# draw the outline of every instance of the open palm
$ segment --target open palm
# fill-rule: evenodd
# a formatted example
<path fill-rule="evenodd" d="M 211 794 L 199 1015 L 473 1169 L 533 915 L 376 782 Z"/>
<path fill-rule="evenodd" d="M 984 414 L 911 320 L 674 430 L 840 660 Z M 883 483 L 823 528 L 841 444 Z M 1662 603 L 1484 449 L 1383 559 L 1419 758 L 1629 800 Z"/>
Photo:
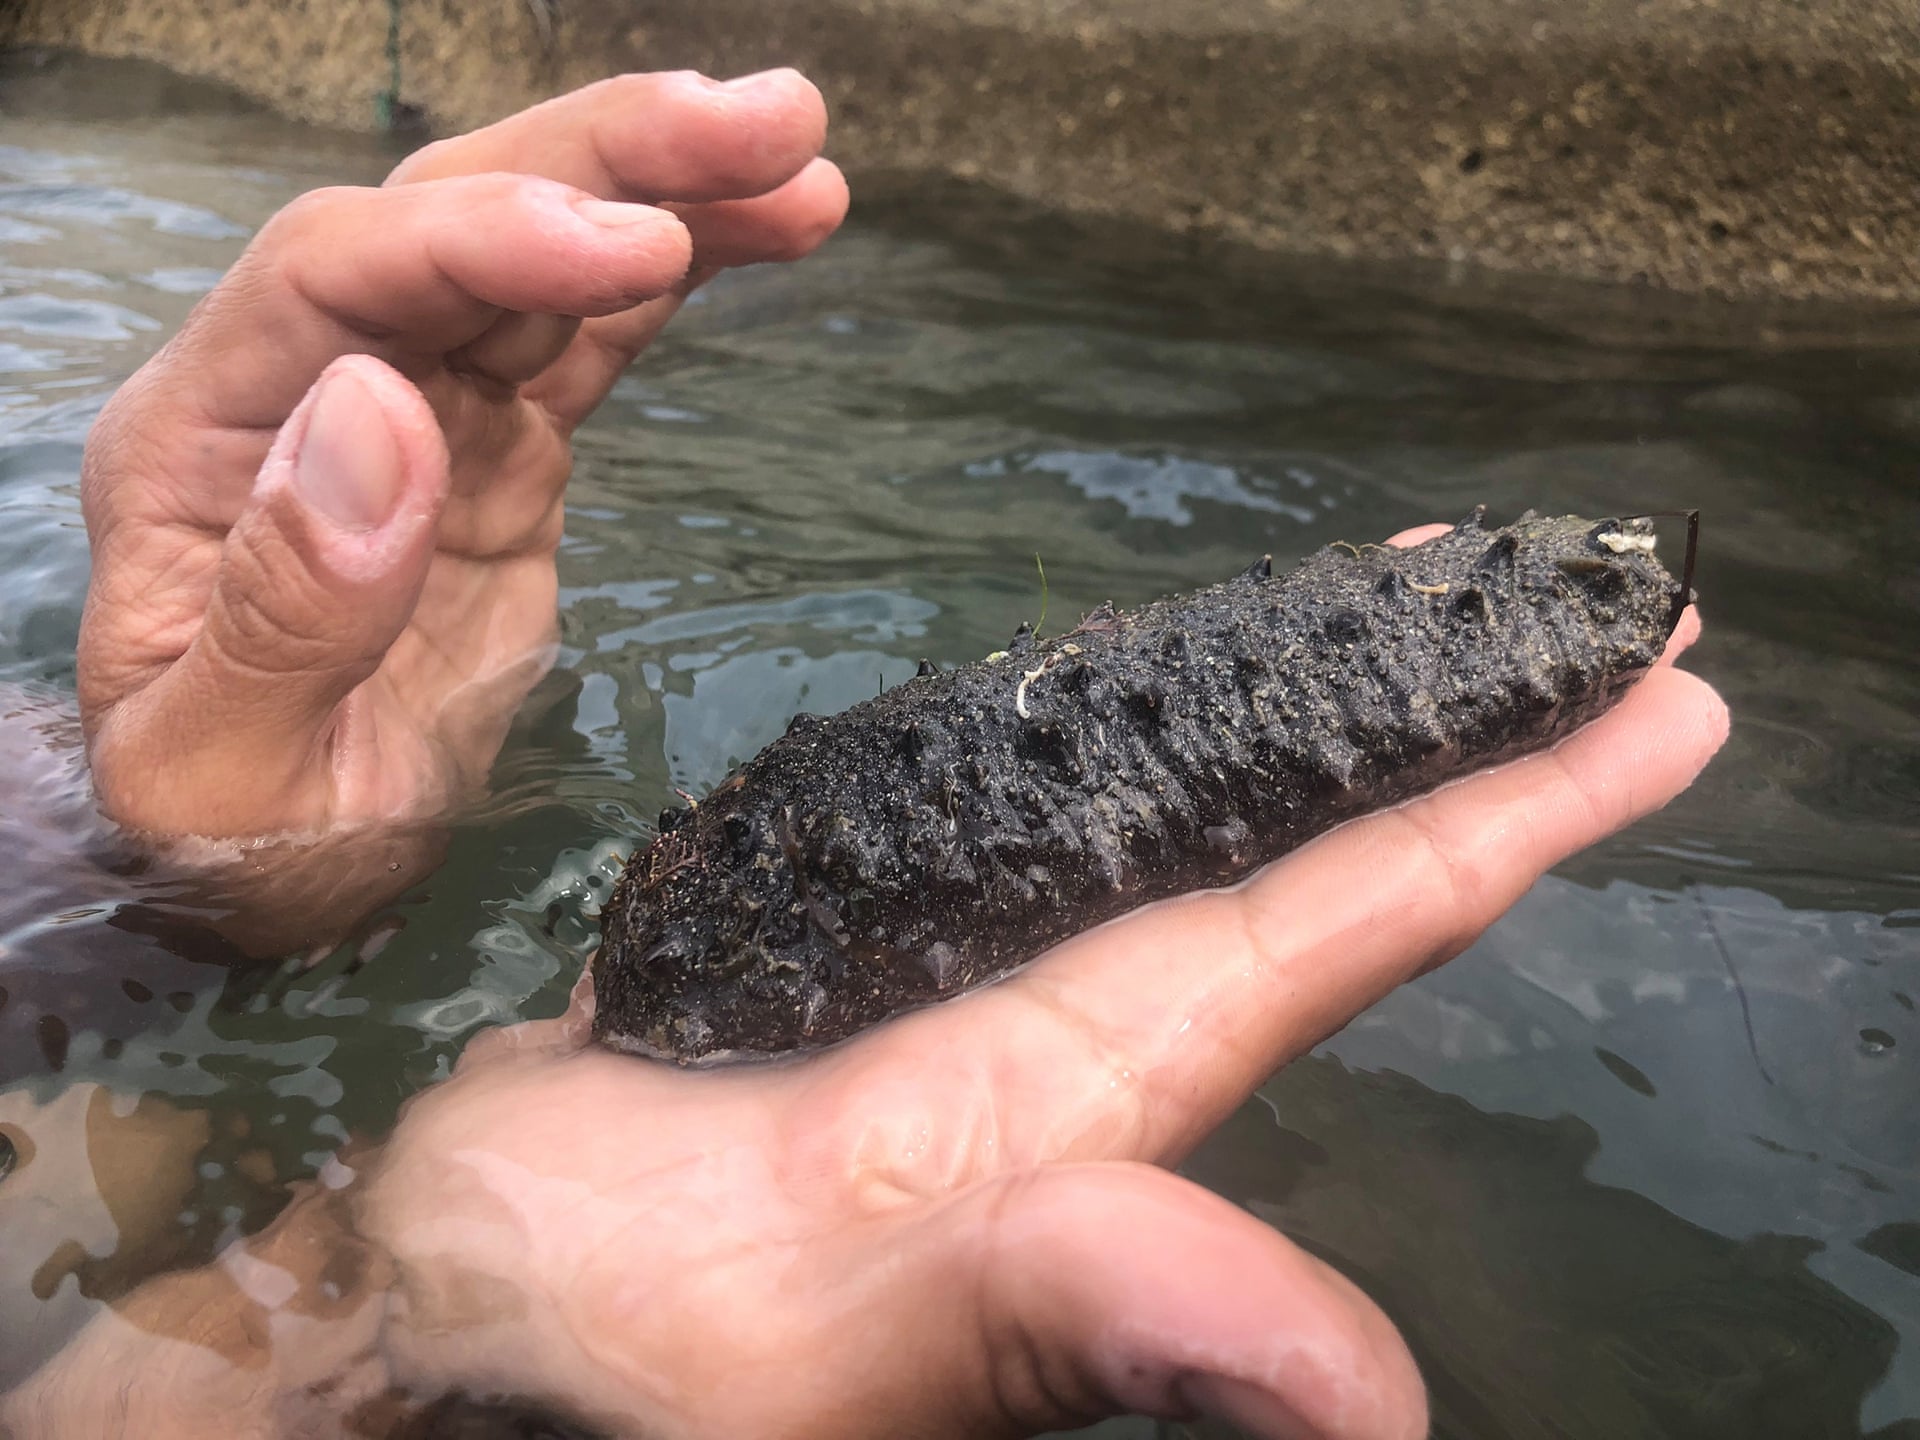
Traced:
<path fill-rule="evenodd" d="M 414 1101 L 366 1186 L 359 1223 L 399 1264 L 386 1348 L 410 1385 L 533 1396 L 619 1437 L 835 1437 L 1024 1434 L 1121 1412 L 1225 1415 L 1261 1437 L 1412 1437 L 1426 1433 L 1422 1385 L 1391 1324 L 1354 1287 L 1251 1216 L 1166 1171 L 1267 1077 L 1383 994 L 1465 946 L 1556 860 L 1663 804 L 1687 784 L 1724 736 L 1725 714 L 1705 684 L 1663 665 L 1612 712 L 1558 748 L 1337 831 L 1240 887 L 1155 906 L 1068 942 L 1004 983 L 886 1025 L 837 1049 L 787 1062 L 688 1072 L 586 1046 L 583 1015 L 481 1036 L 452 1080 Z"/>
<path fill-rule="evenodd" d="M 274 217 L 172 341 L 114 397 L 90 438 L 82 486 L 95 565 L 80 647 L 80 697 L 98 789 L 116 819 L 157 832 L 241 836 L 408 820 L 439 812 L 485 775 L 516 704 L 549 662 L 570 435 L 701 278 L 720 267 L 796 257 L 816 247 L 841 221 L 847 196 L 837 169 L 817 158 L 826 120 L 817 91 L 796 73 L 780 71 L 724 85 L 686 74 L 620 77 L 415 154 L 380 188 L 312 191 Z"/>

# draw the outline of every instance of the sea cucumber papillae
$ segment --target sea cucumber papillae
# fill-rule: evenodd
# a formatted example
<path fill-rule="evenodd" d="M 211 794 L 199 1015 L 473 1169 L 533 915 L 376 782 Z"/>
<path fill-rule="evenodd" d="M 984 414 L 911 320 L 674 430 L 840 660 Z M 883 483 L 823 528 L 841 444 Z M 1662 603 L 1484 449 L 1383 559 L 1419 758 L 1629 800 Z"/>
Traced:
<path fill-rule="evenodd" d="M 945 673 L 932 671 L 831 718 L 805 717 L 691 808 L 663 815 L 661 836 L 630 862 L 608 902 L 595 973 L 595 1037 L 617 1048 L 682 1060 L 813 1047 L 995 978 L 1070 935 L 1158 897 L 1234 880 L 1347 819 L 1555 741 L 1609 707 L 1659 656 L 1688 592 L 1654 557 L 1651 521 L 1529 517 L 1489 530 L 1478 513 L 1447 534 L 1406 550 L 1334 544 L 1279 576 L 1263 561 L 1223 584 L 1126 612 L 1101 610 L 1044 642 L 1023 631 L 1005 652 Z"/>

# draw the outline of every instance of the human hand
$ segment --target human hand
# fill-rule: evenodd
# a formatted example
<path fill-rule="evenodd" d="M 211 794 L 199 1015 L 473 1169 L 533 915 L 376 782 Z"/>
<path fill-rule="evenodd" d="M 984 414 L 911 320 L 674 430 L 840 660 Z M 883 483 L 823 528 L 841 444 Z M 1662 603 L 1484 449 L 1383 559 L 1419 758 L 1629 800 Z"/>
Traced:
<path fill-rule="evenodd" d="M 123 824 L 167 835 L 319 834 L 434 816 L 483 779 L 516 706 L 550 661 L 569 436 L 699 281 L 721 267 L 800 257 L 825 240 L 845 213 L 845 182 L 819 152 L 826 119 L 818 91 L 790 70 L 719 84 L 685 73 L 610 79 L 413 155 L 378 190 L 337 188 L 306 195 L 272 219 L 172 341 L 116 394 L 89 437 L 82 490 L 95 563 L 79 650 L 79 695 L 96 788 L 108 812 Z"/>
<path fill-rule="evenodd" d="M 453 1079 L 415 1100 L 366 1184 L 357 1224 L 397 1265 L 385 1350 L 404 1384 L 532 1396 L 615 1435 L 840 1437 L 1016 1434 L 1080 1424 L 1110 1412 L 1225 1416 L 1259 1437 L 1410 1437 L 1426 1433 L 1422 1385 L 1391 1324 L 1353 1285 L 1229 1203 L 1157 1168 L 1175 1164 L 1265 1078 L 1401 983 L 1463 949 L 1553 863 L 1667 802 L 1690 782 L 1726 736 L 1725 708 L 1705 683 L 1663 664 L 1614 709 L 1555 748 L 1338 829 L 1239 887 L 1153 906 L 1068 942 L 1005 982 L 887 1024 L 841 1047 L 789 1061 L 690 1073 L 587 1046 L 581 1014 L 477 1039 Z M 1689 611 L 1669 656 L 1698 633 Z"/>

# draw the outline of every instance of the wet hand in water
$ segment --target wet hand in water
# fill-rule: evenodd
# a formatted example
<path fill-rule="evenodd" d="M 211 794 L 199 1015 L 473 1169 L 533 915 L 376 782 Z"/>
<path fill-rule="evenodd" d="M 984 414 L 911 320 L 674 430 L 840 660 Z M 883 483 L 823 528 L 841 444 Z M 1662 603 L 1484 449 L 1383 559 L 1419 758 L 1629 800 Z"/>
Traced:
<path fill-rule="evenodd" d="M 1243 887 L 1158 906 L 1075 939 L 1010 980 L 793 1063 L 691 1074 L 582 1046 L 580 1017 L 483 1036 L 453 1079 L 418 1098 L 355 1186 L 328 1192 L 379 1256 L 347 1343 L 353 1364 L 416 1391 L 519 1392 L 624 1435 L 841 1437 L 1025 1432 L 1119 1411 L 1225 1414 L 1261 1436 L 1414 1437 L 1425 1428 L 1420 1382 L 1390 1323 L 1350 1285 L 1241 1210 L 1165 1172 L 1273 1070 L 1406 979 L 1464 946 L 1552 862 L 1668 801 L 1725 737 L 1725 712 L 1704 684 L 1663 666 L 1608 715 L 1555 749 L 1334 832 Z M 384 190 L 319 192 L 275 219 L 175 340 L 108 407 L 90 444 L 84 488 L 97 565 L 81 652 L 82 698 L 100 792 L 118 818 L 159 831 L 238 835 L 419 817 L 439 810 L 482 773 L 551 633 L 567 437 L 706 268 L 804 254 L 839 222 L 846 192 L 819 147 L 819 97 L 798 77 L 780 73 L 728 89 L 685 77 L 626 77 L 417 155 Z M 51 1362 L 15 1401 L 38 1433 L 102 1435 L 100 1404 L 158 1434 L 272 1433 L 295 1409 L 346 1405 L 311 1319 L 349 1305 L 352 1283 L 294 1206 L 284 1226 L 196 1274 L 156 1282 Z M 302 1312 L 293 1249 L 311 1249 L 325 1305 Z"/>
<path fill-rule="evenodd" d="M 1259 1437 L 1414 1437 L 1427 1433 L 1421 1380 L 1390 1322 L 1354 1287 L 1249 1214 L 1158 1167 L 1176 1163 L 1264 1079 L 1394 987 L 1467 946 L 1551 864 L 1665 803 L 1690 782 L 1725 737 L 1725 710 L 1703 682 L 1663 664 L 1613 711 L 1556 748 L 1335 831 L 1239 888 L 1155 906 L 1068 942 L 1007 982 L 889 1024 L 835 1050 L 790 1062 L 691 1073 L 585 1046 L 582 1016 L 482 1036 L 452 1080 L 416 1100 L 364 1186 L 359 1225 L 399 1267 L 385 1350 L 406 1383 L 532 1395 L 618 1435 L 840 1437 L 1023 1434 L 1118 1412 L 1226 1416 Z M 1671 650 L 1698 633 L 1690 612 Z"/>
<path fill-rule="evenodd" d="M 82 488 L 95 565 L 79 652 L 79 689 L 97 790 L 116 820 L 160 833 L 235 836 L 327 830 L 434 815 L 484 779 L 514 709 L 549 661 L 570 434 L 700 279 L 717 268 L 803 256 L 835 229 L 847 204 L 840 173 L 819 155 L 826 119 L 818 92 L 794 72 L 777 71 L 722 85 L 688 74 L 621 76 L 413 155 L 382 188 L 317 190 L 277 214 L 167 347 L 121 388 L 89 440 Z"/>
<path fill-rule="evenodd" d="M 1269 1075 L 1401 983 L 1463 949 L 1554 862 L 1660 807 L 1688 785 L 1726 737 L 1726 710 L 1700 680 L 1662 664 L 1609 713 L 1552 749 L 1338 829 L 1240 886 L 1152 906 L 1060 946 L 1005 982 L 886 1024 L 844 1045 L 787 1062 L 688 1072 L 589 1045 L 585 1013 L 482 1034 L 450 1078 L 412 1101 L 384 1149 L 335 1169 L 269 1231 L 205 1270 L 154 1281 L 94 1324 L 0 1408 L 0 1426 L 47 1437 L 120 1435 L 136 1413 L 144 1436 L 335 1433 L 349 1411 L 370 1426 L 397 1393 L 523 1396 L 621 1438 L 1011 1436 L 1121 1412 L 1226 1416 L 1257 1437 L 1408 1440 L 1426 1433 L 1422 1383 L 1390 1322 L 1353 1286 L 1250 1215 L 1159 1167 L 1174 1165 Z M 1689 611 L 1669 653 L 1698 633 Z"/>

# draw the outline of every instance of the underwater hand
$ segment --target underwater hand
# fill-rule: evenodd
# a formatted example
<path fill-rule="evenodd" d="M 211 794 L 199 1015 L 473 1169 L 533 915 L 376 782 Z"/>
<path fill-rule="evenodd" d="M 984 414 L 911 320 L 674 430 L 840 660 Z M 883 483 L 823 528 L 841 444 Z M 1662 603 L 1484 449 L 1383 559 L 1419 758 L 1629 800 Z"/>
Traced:
<path fill-rule="evenodd" d="M 415 1099 L 365 1186 L 357 1223 L 398 1266 L 385 1352 L 403 1384 L 529 1396 L 622 1437 L 1022 1435 L 1118 1412 L 1225 1416 L 1257 1436 L 1381 1440 L 1427 1433 L 1420 1377 L 1391 1324 L 1355 1287 L 1249 1214 L 1158 1167 L 1174 1165 L 1272 1073 L 1398 985 L 1463 949 L 1553 863 L 1663 805 L 1692 781 L 1726 736 L 1725 707 L 1703 682 L 1663 664 L 1611 711 L 1555 748 L 1337 829 L 1237 888 L 1161 903 L 1069 941 L 1003 983 L 891 1022 L 839 1047 L 790 1061 L 690 1072 L 592 1047 L 582 1015 L 480 1036 L 451 1080 Z M 1669 655 L 1698 633 L 1690 611 Z"/>
<path fill-rule="evenodd" d="M 335 188 L 308 193 L 271 220 L 171 342 L 124 386 L 102 414 L 88 443 L 82 491 L 95 564 L 79 648 L 79 695 L 97 790 L 116 820 L 155 832 L 232 837 L 414 820 L 439 812 L 484 778 L 515 708 L 550 661 L 569 436 L 700 279 L 721 267 L 800 257 L 821 243 L 845 213 L 845 182 L 819 154 L 826 120 L 818 91 L 790 70 L 719 85 L 692 74 L 633 75 L 605 81 L 413 155 L 381 189 Z"/>

